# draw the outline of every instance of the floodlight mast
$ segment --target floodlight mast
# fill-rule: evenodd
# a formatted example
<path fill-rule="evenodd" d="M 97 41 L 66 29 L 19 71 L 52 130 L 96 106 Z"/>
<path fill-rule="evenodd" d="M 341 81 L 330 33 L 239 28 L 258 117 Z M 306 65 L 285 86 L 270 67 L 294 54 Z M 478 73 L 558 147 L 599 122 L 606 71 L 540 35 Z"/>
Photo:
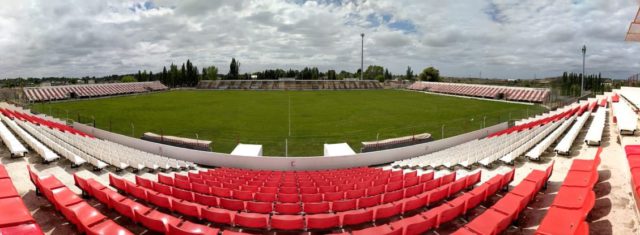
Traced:
<path fill-rule="evenodd" d="M 581 91 L 580 95 L 581 97 L 583 96 L 584 88 L 584 79 L 586 75 L 585 72 L 585 66 L 586 50 L 586 45 L 583 45 L 582 52 L 583 56 L 583 60 L 581 84 Z"/>
<path fill-rule="evenodd" d="M 364 80 L 363 77 L 364 72 L 363 65 L 363 60 L 364 56 L 363 49 L 364 37 L 364 33 L 361 33 L 361 72 L 360 70 L 361 74 L 360 79 L 363 80 Z"/>

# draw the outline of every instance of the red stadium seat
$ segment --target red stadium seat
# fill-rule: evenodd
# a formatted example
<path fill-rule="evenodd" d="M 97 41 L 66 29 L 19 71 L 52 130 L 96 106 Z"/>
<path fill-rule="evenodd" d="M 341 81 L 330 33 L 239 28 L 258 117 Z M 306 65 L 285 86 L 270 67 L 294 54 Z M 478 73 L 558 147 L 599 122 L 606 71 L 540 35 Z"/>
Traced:
<path fill-rule="evenodd" d="M 466 228 L 478 234 L 496 235 L 508 228 L 512 220 L 512 218 L 490 208 L 485 211 L 477 217 L 464 226 Z"/>
<path fill-rule="evenodd" d="M 392 222 L 391 225 L 394 228 L 403 228 L 403 235 L 417 235 L 422 234 L 430 230 L 434 227 L 435 221 L 435 217 L 431 217 L 425 218 L 420 215 L 416 215 L 411 217 L 405 218 Z"/>
<path fill-rule="evenodd" d="M 153 183 L 153 190 L 159 193 L 166 195 L 172 195 L 173 193 L 173 187 L 167 185 L 154 182 Z"/>
<path fill-rule="evenodd" d="M 355 190 L 350 190 L 346 191 L 346 196 L 344 196 L 348 199 L 357 199 L 363 197 L 365 194 L 365 189 L 353 189 Z"/>
<path fill-rule="evenodd" d="M 199 219 L 201 218 L 201 206 L 198 204 L 173 199 L 172 202 L 172 210 L 184 215 L 192 217 Z"/>
<path fill-rule="evenodd" d="M 391 182 L 387 184 L 386 188 L 386 192 L 391 192 L 402 189 L 403 187 L 403 181 L 394 181 L 396 182 Z"/>
<path fill-rule="evenodd" d="M 466 181 L 465 186 L 466 188 L 470 188 L 471 187 L 479 182 L 480 182 L 481 178 L 481 172 L 483 171 L 478 171 L 478 172 L 471 174 L 466 177 Z"/>
<path fill-rule="evenodd" d="M 206 185 L 207 184 L 192 183 L 192 190 L 197 193 L 202 194 L 210 195 L 211 193 L 211 191 L 210 186 Z"/>
<path fill-rule="evenodd" d="M 384 194 L 383 196 L 382 203 L 388 203 L 400 200 L 404 198 L 404 191 L 402 190 L 396 190 L 398 191 L 389 192 Z"/>
<path fill-rule="evenodd" d="M 448 194 L 448 197 L 450 197 L 456 194 L 466 188 L 466 178 L 462 178 L 453 182 L 450 186 Z"/>
<path fill-rule="evenodd" d="M 142 214 L 145 214 L 151 210 L 151 209 L 136 202 L 129 199 L 126 199 L 122 201 L 112 201 L 113 208 L 119 213 L 135 222 L 139 221 L 136 219 L 134 211 L 138 211 Z"/>
<path fill-rule="evenodd" d="M 328 202 L 316 202 L 314 203 L 304 203 L 303 209 L 306 214 L 315 214 L 328 213 L 330 210 L 330 203 Z"/>
<path fill-rule="evenodd" d="M 194 201 L 194 194 L 192 191 L 182 190 L 184 189 L 173 188 L 172 192 L 172 196 L 179 199 L 190 201 Z"/>
<path fill-rule="evenodd" d="M 152 204 L 162 208 L 171 209 L 172 207 L 170 198 L 168 196 L 161 194 L 156 194 L 150 193 L 146 196 L 148 197 L 148 202 L 150 202 Z"/>
<path fill-rule="evenodd" d="M 223 198 L 219 198 L 219 201 L 220 207 L 228 210 L 235 211 L 242 211 L 245 209 L 244 202 L 239 200 Z"/>
<path fill-rule="evenodd" d="M 298 188 L 296 187 L 280 187 L 278 191 L 278 193 L 283 194 L 297 194 L 298 192 Z"/>
<path fill-rule="evenodd" d="M 423 192 L 426 192 L 435 189 L 440 186 L 440 181 L 439 179 L 436 179 L 428 181 L 424 183 L 423 184 Z"/>
<path fill-rule="evenodd" d="M 303 194 L 314 194 L 318 193 L 318 188 L 316 187 L 301 187 L 300 189 L 300 193 Z"/>
<path fill-rule="evenodd" d="M 289 203 L 296 203 L 300 202 L 300 199 L 299 194 L 279 194 L 281 193 L 277 194 L 277 198 L 278 202 Z"/>
<path fill-rule="evenodd" d="M 254 194 L 254 198 L 256 201 L 267 202 L 272 202 L 276 201 L 276 194 L 274 193 L 259 193 L 259 192 Z"/>
<path fill-rule="evenodd" d="M 273 229 L 288 230 L 303 230 L 304 228 L 304 218 L 300 215 L 273 215 L 271 218 L 271 226 Z"/>
<path fill-rule="evenodd" d="M 157 174 L 158 176 L 158 182 L 163 184 L 173 186 L 174 184 L 174 179 L 172 177 L 161 174 Z"/>
<path fill-rule="evenodd" d="M 208 209 L 203 209 L 201 212 L 202 218 L 207 220 L 208 221 L 216 223 L 223 224 L 232 225 L 234 221 L 235 215 L 237 214 L 236 212 L 218 208 L 206 208 Z"/>
<path fill-rule="evenodd" d="M 138 221 L 143 225 L 150 230 L 161 233 L 167 233 L 169 225 L 177 226 L 181 221 L 181 220 L 175 217 L 153 210 L 144 215 L 139 211 L 134 211 L 135 216 Z"/>
<path fill-rule="evenodd" d="M 436 216 L 436 221 L 435 226 L 436 228 L 440 227 L 440 225 L 448 222 L 453 220 L 464 213 L 464 209 L 465 205 L 464 200 L 461 204 L 459 201 L 456 203 L 445 203 L 438 207 L 438 212 Z"/>
<path fill-rule="evenodd" d="M 267 214 L 272 212 L 273 210 L 273 204 L 270 202 L 259 202 L 250 201 L 246 202 L 246 210 L 249 212 L 256 213 L 260 213 Z"/>
<path fill-rule="evenodd" d="M 301 197 L 301 201 L 304 203 L 315 202 L 319 202 L 323 201 L 323 195 L 321 194 L 317 194 L 317 193 L 315 194 L 302 194 Z"/>
<path fill-rule="evenodd" d="M 244 201 L 248 201 L 253 200 L 253 193 L 249 191 L 232 190 L 233 199 L 243 200 Z"/>
<path fill-rule="evenodd" d="M 512 193 L 508 193 L 492 206 L 491 208 L 495 210 L 511 217 L 512 218 L 518 218 L 519 214 L 523 211 L 530 200 L 529 198 L 523 197 Z"/>
<path fill-rule="evenodd" d="M 211 187 L 211 193 L 216 196 L 221 197 L 227 198 L 231 198 L 232 194 L 232 192 L 230 189 L 219 187 Z"/>
<path fill-rule="evenodd" d="M 368 187 L 366 195 L 368 196 L 372 196 L 379 195 L 385 193 L 385 185 L 380 185 L 376 186 Z"/>
<path fill-rule="evenodd" d="M 341 212 L 337 214 L 340 216 L 342 226 L 357 225 L 357 224 L 368 223 L 373 221 L 373 215 L 374 211 L 372 210 L 352 210 L 354 211 Z"/>
<path fill-rule="evenodd" d="M 445 175 L 439 178 L 440 182 L 440 185 L 443 185 L 451 183 L 455 181 L 456 179 L 456 174 L 457 173 L 453 172 L 452 173 Z M 436 180 L 438 180 L 437 178 Z"/>
<path fill-rule="evenodd" d="M 409 187 L 404 190 L 404 196 L 407 197 L 411 197 L 419 194 L 423 192 L 423 188 L 424 186 L 423 184 L 420 184 L 416 185 Z"/>
<path fill-rule="evenodd" d="M 335 212 L 340 212 L 352 210 L 356 209 L 357 205 L 357 200 L 353 199 L 348 199 L 350 200 L 346 200 L 336 201 L 332 202 L 332 208 L 331 210 Z"/>
<path fill-rule="evenodd" d="M 121 191 L 126 191 L 126 185 L 124 180 L 116 177 L 111 174 L 109 174 L 109 181 L 111 186 Z"/>
<path fill-rule="evenodd" d="M 434 175 L 435 173 L 434 171 L 430 171 L 430 172 L 420 175 L 420 183 L 423 183 L 434 179 Z"/>
<path fill-rule="evenodd" d="M 169 228 L 168 235 L 202 235 L 217 234 L 219 233 L 219 229 L 215 228 L 213 228 L 203 225 L 192 223 L 188 221 L 183 222 L 179 227 L 172 224 L 169 225 Z"/>
<path fill-rule="evenodd" d="M 62 207 L 61 210 L 62 213 L 71 223 L 76 225 L 81 232 L 83 227 L 88 227 L 87 225 L 95 224 L 107 218 L 94 208 L 84 201 L 80 202 L 69 206 Z"/>
<path fill-rule="evenodd" d="M 219 205 L 217 197 L 208 195 L 200 194 L 196 193 L 195 195 L 194 193 L 194 200 L 195 202 L 203 205 L 212 207 L 216 207 Z"/>
<path fill-rule="evenodd" d="M 352 231 L 352 235 L 366 235 L 370 234 L 383 235 L 400 235 L 404 234 L 402 228 L 394 229 L 391 226 L 387 225 L 381 225 L 379 226 L 372 227 L 364 229 Z"/>
<path fill-rule="evenodd" d="M 153 189 L 153 185 L 151 180 L 147 179 L 141 177 L 136 175 L 135 178 L 135 180 L 136 184 L 142 187 L 149 189 Z"/>
<path fill-rule="evenodd" d="M 377 196 L 367 197 L 363 197 L 358 199 L 358 208 L 363 208 L 372 207 L 380 204 L 381 202 L 381 195 L 375 195 Z"/>
<path fill-rule="evenodd" d="M 402 204 L 402 213 L 406 213 L 408 211 L 414 210 L 420 208 L 422 208 L 426 203 L 428 199 L 428 195 L 425 197 L 413 197 L 404 199 L 400 201 L 399 200 L 399 204 Z"/>
<path fill-rule="evenodd" d="M 306 219 L 307 228 L 309 229 L 316 230 L 323 230 L 332 228 L 340 226 L 340 218 L 338 215 L 332 214 L 318 214 L 316 215 L 307 215 L 305 219 Z"/>
<path fill-rule="evenodd" d="M 445 185 L 445 186 L 438 187 L 437 189 L 430 191 L 428 200 L 427 201 L 426 205 L 428 206 L 434 203 L 438 202 L 447 198 L 447 194 L 449 191 L 449 185 Z"/>
<path fill-rule="evenodd" d="M 100 235 L 107 234 L 128 235 L 132 235 L 134 234 L 111 220 L 105 220 L 105 221 L 92 225 L 89 227 L 84 228 L 86 232 L 87 235 Z"/>
<path fill-rule="evenodd" d="M 35 222 L 29 211 L 24 204 L 20 197 L 10 197 L 8 198 L 0 199 L 0 208 L 2 208 L 2 213 L 0 213 L 0 227 L 8 226 L 26 223 L 31 222 Z"/>
<path fill-rule="evenodd" d="M 336 201 L 343 200 L 344 198 L 344 192 L 326 192 L 328 193 L 324 193 L 324 200 L 327 201 Z"/>
<path fill-rule="evenodd" d="M 298 214 L 302 212 L 302 208 L 300 204 L 298 203 L 276 203 L 274 206 L 274 211 L 278 213 L 278 214 L 293 215 Z"/>
<path fill-rule="evenodd" d="M 389 204 L 384 204 L 370 209 L 374 211 L 374 220 L 378 220 L 385 219 L 395 216 L 400 215 L 402 212 L 402 204 L 398 204 L 388 203 Z"/>
<path fill-rule="evenodd" d="M 236 225 L 237 225 L 250 228 L 263 229 L 267 229 L 268 225 L 268 223 L 269 215 L 253 213 L 238 213 L 235 217 L 234 221 Z"/>
<path fill-rule="evenodd" d="M 125 181 L 127 186 L 127 191 L 126 189 L 127 194 L 131 195 L 131 196 L 135 197 L 144 201 L 147 201 L 147 191 L 146 189 L 129 182 Z"/>

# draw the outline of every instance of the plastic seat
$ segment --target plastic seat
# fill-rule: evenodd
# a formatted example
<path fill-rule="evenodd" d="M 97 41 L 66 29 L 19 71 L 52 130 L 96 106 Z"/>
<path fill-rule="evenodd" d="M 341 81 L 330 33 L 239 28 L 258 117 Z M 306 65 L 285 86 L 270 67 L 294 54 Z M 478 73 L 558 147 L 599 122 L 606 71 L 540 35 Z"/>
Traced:
<path fill-rule="evenodd" d="M 274 194 L 278 192 L 278 188 L 276 187 L 261 187 L 259 190 L 259 192 L 264 193 L 274 193 Z"/>
<path fill-rule="evenodd" d="M 303 194 L 314 194 L 318 193 L 318 188 L 316 187 L 301 187 L 300 189 L 300 193 Z"/>
<path fill-rule="evenodd" d="M 437 212 L 435 227 L 439 228 L 441 224 L 443 224 L 453 220 L 464 213 L 465 204 L 464 201 L 460 202 L 459 201 L 456 203 L 445 203 L 438 207 L 440 209 L 438 213 Z"/>
<path fill-rule="evenodd" d="M 151 193 L 147 195 L 148 201 L 149 202 L 152 204 L 162 208 L 171 209 L 172 207 L 170 198 L 168 196 L 161 194 L 155 194 Z"/>
<path fill-rule="evenodd" d="M 259 202 L 249 201 L 247 202 L 246 203 L 246 208 L 247 212 L 258 213 L 267 214 L 272 212 L 273 210 L 273 204 L 270 202 Z"/>
<path fill-rule="evenodd" d="M 212 207 L 216 207 L 219 205 L 217 197 L 208 195 L 200 194 L 194 194 L 194 201 L 199 204 Z"/>
<path fill-rule="evenodd" d="M 344 196 L 348 199 L 357 199 L 363 197 L 365 194 L 365 189 L 353 189 L 355 190 L 350 190 L 346 191 L 346 196 Z"/>
<path fill-rule="evenodd" d="M 173 187 L 167 185 L 154 182 L 152 183 L 153 187 L 153 190 L 159 193 L 166 195 L 172 195 L 173 193 Z"/>
<path fill-rule="evenodd" d="M 374 186 L 367 188 L 367 190 L 366 195 L 370 197 L 371 196 L 379 195 L 385 193 L 385 185 L 377 185 L 379 186 Z"/>
<path fill-rule="evenodd" d="M 296 187 L 280 187 L 278 193 L 283 194 L 297 194 L 298 192 L 298 188 Z"/>
<path fill-rule="evenodd" d="M 2 208 L 2 213 L 0 213 L 0 227 L 30 222 L 35 222 L 29 211 L 20 197 L 11 197 L 9 198 L 0 199 L 0 208 Z"/>
<path fill-rule="evenodd" d="M 419 185 L 416 185 L 409 187 L 404 190 L 404 196 L 407 197 L 411 197 L 419 194 L 423 192 L 423 187 L 425 187 L 421 184 L 417 184 Z"/>
<path fill-rule="evenodd" d="M 231 198 L 232 194 L 232 192 L 230 189 L 219 187 L 211 187 L 211 194 L 215 195 L 215 196 L 227 198 Z"/>
<path fill-rule="evenodd" d="M 466 228 L 478 234 L 495 235 L 499 234 L 503 231 L 508 228 L 512 220 L 509 216 L 505 215 L 490 208 L 485 211 L 477 217 L 468 223 L 465 227 Z"/>
<path fill-rule="evenodd" d="M 0 234 L 30 234 L 28 235 L 35 234 L 44 234 L 42 230 L 39 226 L 38 224 L 31 222 L 32 223 L 28 223 L 11 226 L 5 227 L 0 227 Z"/>
<path fill-rule="evenodd" d="M 306 214 L 317 214 L 328 213 L 330 210 L 330 203 L 328 202 L 317 202 L 315 203 L 304 203 L 303 209 Z"/>
<path fill-rule="evenodd" d="M 337 187 L 334 185 L 330 185 L 326 186 L 320 186 L 319 188 L 319 192 L 322 193 L 326 193 L 335 192 L 337 191 Z"/>
<path fill-rule="evenodd" d="M 254 198 L 256 201 L 265 202 L 275 202 L 276 200 L 276 194 L 274 193 L 259 193 L 259 192 L 254 194 Z"/>
<path fill-rule="evenodd" d="M 413 197 L 404 199 L 398 202 L 398 204 L 402 204 L 402 213 L 407 213 L 405 212 L 413 210 L 424 207 L 429 196 L 426 197 Z"/>
<path fill-rule="evenodd" d="M 249 191 L 232 190 L 232 198 L 235 199 L 246 201 L 254 200 L 253 199 L 253 193 Z"/>
<path fill-rule="evenodd" d="M 182 190 L 184 189 L 173 188 L 172 192 L 172 196 L 176 198 L 184 200 L 193 202 L 195 198 L 194 194 L 192 191 Z"/>
<path fill-rule="evenodd" d="M 466 188 L 466 178 L 462 178 L 455 181 L 451 184 L 449 188 L 448 197 L 450 197 L 456 194 Z"/>
<path fill-rule="evenodd" d="M 324 201 L 336 201 L 343 200 L 344 198 L 344 192 L 326 192 L 328 193 L 324 193 Z"/>
<path fill-rule="evenodd" d="M 216 208 L 206 208 L 208 209 L 203 209 L 201 212 L 202 218 L 207 220 L 208 221 L 221 224 L 233 225 L 233 222 L 237 213 L 237 212 L 224 209 Z"/>
<path fill-rule="evenodd" d="M 118 178 L 114 176 L 111 174 L 109 174 L 109 182 L 111 186 L 121 191 L 126 191 L 126 185 L 124 179 Z"/>
<path fill-rule="evenodd" d="M 163 184 L 173 186 L 174 184 L 174 179 L 172 177 L 161 174 L 157 174 L 158 178 L 158 182 Z"/>
<path fill-rule="evenodd" d="M 286 230 L 303 230 L 304 228 L 304 220 L 303 216 L 299 215 L 273 215 L 271 218 L 271 228 L 275 229 Z"/>
<path fill-rule="evenodd" d="M 153 189 L 153 185 L 151 180 L 147 179 L 141 177 L 136 175 L 135 178 L 135 180 L 136 184 L 142 187 L 149 189 Z"/>
<path fill-rule="evenodd" d="M 332 202 L 331 210 L 335 212 L 340 212 L 352 210 L 356 209 L 357 204 L 357 200 L 353 199 L 348 200 L 336 201 Z"/>
<path fill-rule="evenodd" d="M 102 190 L 95 188 L 91 188 L 92 195 L 99 201 L 104 204 L 109 208 L 113 208 L 112 200 L 113 201 L 121 201 L 125 199 L 125 197 L 114 191 L 108 188 L 102 188 Z"/>
<path fill-rule="evenodd" d="M 107 234 L 128 235 L 134 235 L 130 231 L 124 228 L 113 221 L 111 220 L 106 220 L 102 222 L 91 226 L 92 227 L 84 228 L 87 234 L 88 235 L 100 235 Z"/>
<path fill-rule="evenodd" d="M 353 210 L 355 211 L 341 212 L 337 214 L 340 216 L 341 221 L 341 225 L 344 226 L 354 225 L 371 222 L 373 221 L 373 210 Z"/>
<path fill-rule="evenodd" d="M 391 192 L 402 189 L 403 187 L 403 181 L 397 181 L 393 182 L 389 182 L 386 187 L 386 192 Z"/>
<path fill-rule="evenodd" d="M 296 203 L 276 203 L 274 206 L 274 211 L 280 214 L 291 215 L 293 215 L 298 214 L 302 212 L 302 208 L 300 204 Z"/>
<path fill-rule="evenodd" d="M 138 211 L 142 214 L 145 214 L 151 210 L 151 209 L 136 202 L 129 199 L 126 199 L 122 201 L 112 201 L 111 203 L 113 206 L 114 210 L 115 210 L 120 214 L 130 219 L 135 222 L 137 222 L 134 211 Z"/>
<path fill-rule="evenodd" d="M 240 213 L 236 215 L 234 220 L 235 224 L 241 226 L 251 228 L 261 229 L 265 229 L 268 227 L 268 223 L 269 215 L 253 213 Z"/>
<path fill-rule="evenodd" d="M 404 198 L 404 191 L 402 190 L 396 190 L 398 191 L 389 192 L 384 194 L 383 196 L 382 203 L 388 203 L 400 200 Z"/>
<path fill-rule="evenodd" d="M 59 210 L 63 207 L 69 206 L 84 201 L 84 200 L 77 195 L 72 191 L 66 187 L 60 187 L 62 188 L 58 188 L 50 190 L 44 191 L 45 196 L 51 200 L 56 208 Z"/>
<path fill-rule="evenodd" d="M 323 201 L 323 195 L 321 194 L 317 194 L 317 193 L 315 194 L 302 194 L 301 197 L 301 202 L 306 203 L 316 202 L 320 202 Z"/>
<path fill-rule="evenodd" d="M 308 230 L 309 229 L 323 230 L 338 227 L 340 226 L 340 218 L 338 215 L 332 214 L 318 214 L 314 215 L 308 215 L 305 217 Z"/>
<path fill-rule="evenodd" d="M 537 187 L 542 187 L 542 185 L 537 185 L 536 183 L 528 181 L 522 181 L 512 189 L 509 193 L 517 195 L 525 198 L 528 202 L 532 200 L 540 189 L 540 188 Z"/>
<path fill-rule="evenodd" d="M 456 179 L 456 174 L 457 173 L 453 172 L 452 173 L 445 175 L 439 178 L 440 184 L 441 185 L 445 185 L 454 182 Z"/>
<path fill-rule="evenodd" d="M 478 171 L 478 172 L 471 174 L 466 177 L 465 188 L 469 188 L 481 181 L 481 175 L 482 171 Z"/>
<path fill-rule="evenodd" d="M 163 233 L 167 233 L 169 225 L 177 226 L 181 221 L 181 220 L 175 217 L 153 210 L 144 215 L 139 211 L 134 211 L 135 216 L 139 223 L 140 223 L 144 226 L 150 230 L 157 232 Z"/>
<path fill-rule="evenodd" d="M 279 193 L 281 194 L 277 194 L 277 198 L 278 202 L 289 203 L 295 203 L 300 202 L 300 198 L 298 194 L 283 194 Z"/>
<path fill-rule="evenodd" d="M 518 218 L 519 214 L 525 209 L 530 199 L 512 193 L 508 193 L 494 204 L 491 208 L 497 211 L 509 216 L 514 219 L 514 220 Z"/>
<path fill-rule="evenodd" d="M 381 225 L 373 227 L 372 227 L 360 230 L 358 230 L 352 231 L 351 235 L 366 235 L 370 234 L 383 235 L 400 235 L 404 234 L 402 228 L 394 229 L 391 226 L 387 225 Z"/>
<path fill-rule="evenodd" d="M 367 197 L 363 197 L 359 199 L 358 200 L 358 208 L 364 208 L 376 206 L 380 204 L 381 202 L 381 195 L 375 195 L 377 196 Z"/>
<path fill-rule="evenodd" d="M 395 216 L 396 216 L 402 213 L 402 204 L 394 204 L 391 203 L 387 204 L 381 205 L 370 209 L 374 211 L 374 220 L 379 220 L 389 218 Z"/>
<path fill-rule="evenodd" d="M 235 211 L 242 211 L 245 209 L 244 202 L 239 200 L 223 198 L 219 198 L 219 201 L 220 207 L 228 210 Z"/>
<path fill-rule="evenodd" d="M 209 186 L 205 184 L 196 183 L 192 183 L 192 190 L 197 193 L 200 194 L 210 195 L 211 193 L 211 191 L 210 186 Z"/>
<path fill-rule="evenodd" d="M 174 179 L 174 187 L 185 190 L 190 191 L 192 190 L 191 183 L 187 180 Z"/>
<path fill-rule="evenodd" d="M 127 194 L 132 195 L 132 196 L 142 200 L 145 201 L 147 201 L 147 190 L 132 183 L 127 182 L 126 184 L 127 186 L 127 191 L 126 189 Z"/>
<path fill-rule="evenodd" d="M 187 221 L 183 222 L 179 227 L 175 225 L 171 224 L 169 226 L 168 235 L 203 235 L 218 234 L 220 230 L 216 228 L 212 228 L 204 225 L 197 224 Z"/>
<path fill-rule="evenodd" d="M 106 217 L 94 208 L 84 201 L 68 206 L 60 208 L 62 213 L 71 223 L 76 225 L 80 231 L 85 231 L 81 228 L 88 227 L 88 225 L 92 225 L 105 219 Z"/>
<path fill-rule="evenodd" d="M 201 217 L 201 211 L 202 207 L 197 204 L 184 201 L 181 201 L 174 199 L 172 201 L 172 210 L 184 215 L 200 219 Z"/>

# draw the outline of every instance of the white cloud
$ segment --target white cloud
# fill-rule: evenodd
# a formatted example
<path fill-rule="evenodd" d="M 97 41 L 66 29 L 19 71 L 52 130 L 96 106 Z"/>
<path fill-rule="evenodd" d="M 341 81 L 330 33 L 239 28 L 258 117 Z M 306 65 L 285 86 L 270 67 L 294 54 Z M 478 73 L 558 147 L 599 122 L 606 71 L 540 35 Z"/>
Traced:
<path fill-rule="evenodd" d="M 527 78 L 558 75 L 563 71 L 581 71 L 581 45 L 588 44 L 587 70 L 616 78 L 624 78 L 637 72 L 637 56 L 640 51 L 640 44 L 623 42 L 626 30 L 637 9 L 635 2 L 624 0 L 571 1 L 567 0 L 467 0 L 457 1 L 415 0 L 339 1 L 263 0 L 243 1 L 231 0 L 209 1 L 185 0 L 181 1 L 163 0 L 140 2 L 116 0 L 94 1 L 68 0 L 54 1 L 31 0 L 27 1 L 4 1 L 0 13 L 0 53 L 4 54 L 0 68 L 0 77 L 35 76 L 96 76 L 135 72 L 139 69 L 160 71 L 164 65 L 183 62 L 190 58 L 198 67 L 214 64 L 226 73 L 231 56 L 242 62 L 241 72 L 249 72 L 272 68 L 301 68 L 307 66 L 317 66 L 322 70 L 330 69 L 354 71 L 359 67 L 360 32 L 365 32 L 365 64 L 380 64 L 401 75 L 409 65 L 418 71 L 427 66 L 438 66 L 444 75 L 457 76 L 477 75 L 481 70 L 484 77 Z"/>

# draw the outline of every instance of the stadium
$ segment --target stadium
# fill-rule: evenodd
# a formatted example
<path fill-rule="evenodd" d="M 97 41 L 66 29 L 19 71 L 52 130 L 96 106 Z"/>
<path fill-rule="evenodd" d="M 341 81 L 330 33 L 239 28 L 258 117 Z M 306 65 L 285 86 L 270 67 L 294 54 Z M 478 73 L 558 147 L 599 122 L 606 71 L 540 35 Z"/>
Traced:
<path fill-rule="evenodd" d="M 141 43 L 154 55 L 121 54 L 108 52 L 67 61 L 63 55 L 82 50 L 83 43 L 70 41 L 73 46 L 55 54 L 55 63 L 35 62 L 39 67 L 25 70 L 7 60 L 0 67 L 8 72 L 0 90 L 0 234 L 165 234 L 169 235 L 298 234 L 385 234 L 389 235 L 444 234 L 494 235 L 501 234 L 640 234 L 640 91 L 636 64 L 607 70 L 606 50 L 587 58 L 586 46 L 581 46 L 581 72 L 559 72 L 552 63 L 536 66 L 536 58 L 520 68 L 516 57 L 484 64 L 485 75 L 495 73 L 496 78 L 457 74 L 442 61 L 443 75 L 432 65 L 414 77 L 410 67 L 401 76 L 391 64 L 388 69 L 374 64 L 382 61 L 374 58 L 365 70 L 365 33 L 357 36 L 359 70 L 335 72 L 346 61 L 335 62 L 325 74 L 316 67 L 300 69 L 272 69 L 283 64 L 297 66 L 296 62 L 269 63 L 248 53 L 242 66 L 267 66 L 240 73 L 240 60 L 232 59 L 227 73 L 219 72 L 215 65 L 199 69 L 189 60 L 180 68 L 174 63 L 158 72 L 158 53 L 169 50 L 150 42 Z M 260 9 L 283 5 L 311 13 L 318 9 L 349 18 L 366 11 L 365 23 L 375 21 L 372 39 L 382 41 L 383 27 L 404 32 L 395 37 L 417 37 L 420 24 L 386 15 L 377 16 L 367 12 L 396 5 L 377 5 L 367 2 L 321 2 L 222 3 L 217 12 L 197 12 L 210 6 L 148 1 L 106 5 L 107 14 L 89 17 L 108 31 L 129 32 L 121 22 L 135 22 L 134 32 L 149 32 L 140 27 L 147 19 L 159 25 L 188 16 L 185 34 L 197 38 L 204 26 L 193 22 L 198 19 L 236 24 L 220 18 L 228 11 L 242 11 L 241 18 L 250 13 L 233 4 Z M 493 3 L 479 11 L 491 22 L 502 25 L 517 22 L 515 6 Z M 617 6 L 631 22 L 623 49 L 634 53 L 640 9 L 627 3 Z M 130 71 L 134 67 L 155 66 L 154 70 L 101 77 L 64 76 L 77 73 L 59 67 L 68 65 L 86 75 L 95 70 Z M 549 70 L 544 78 L 516 79 L 509 66 L 521 69 Z M 16 48 L 29 51 L 40 48 L 35 41 L 25 41 L 30 47 L 7 46 L 8 39 L 0 37 L 0 51 Z M 323 43 L 305 49 L 321 55 L 332 55 Z M 600 8 L 575 2 L 567 9 L 596 11 Z M 196 58 L 202 49 L 191 51 L 170 52 L 172 61 L 186 53 Z M 453 63 L 460 72 L 474 66 L 456 57 Z M 21 2 L 8 7 L 25 13 L 39 8 L 36 0 L 33 8 L 22 8 Z M 586 60 L 605 73 L 586 74 Z M 0 9 L 0 25 L 11 25 L 1 19 L 13 17 L 12 13 Z M 171 34 L 158 41 L 175 43 L 182 34 Z M 93 37 L 89 47 L 104 46 L 110 43 Z M 372 49 L 372 57 L 384 58 L 388 51 Z M 264 45 L 259 53 L 281 58 Z M 275 46 L 282 51 L 299 44 L 291 42 Z M 309 57 L 310 61 L 321 65 L 327 57 Z M 266 10 L 282 17 L 290 11 L 270 9 Z M 346 27 L 363 27 L 356 20 L 347 22 Z M 220 51 L 234 47 L 226 38 L 215 38 L 229 45 Z M 385 63 L 406 62 L 392 56 Z M 27 63 L 20 52 L 16 51 L 16 60 Z M 632 20 L 628 8 L 638 12 Z M 76 25 L 73 31 L 89 32 Z M 545 55 L 544 62 L 558 55 Z M 304 31 L 286 35 L 295 38 Z M 261 20 L 255 26 L 269 21 L 256 15 Z M 433 48 L 445 47 L 440 40 Z M 548 11 L 545 7 L 535 9 L 540 13 Z M 102 63 L 91 63 L 95 56 Z M 245 34 L 227 31 L 236 36 Z"/>

